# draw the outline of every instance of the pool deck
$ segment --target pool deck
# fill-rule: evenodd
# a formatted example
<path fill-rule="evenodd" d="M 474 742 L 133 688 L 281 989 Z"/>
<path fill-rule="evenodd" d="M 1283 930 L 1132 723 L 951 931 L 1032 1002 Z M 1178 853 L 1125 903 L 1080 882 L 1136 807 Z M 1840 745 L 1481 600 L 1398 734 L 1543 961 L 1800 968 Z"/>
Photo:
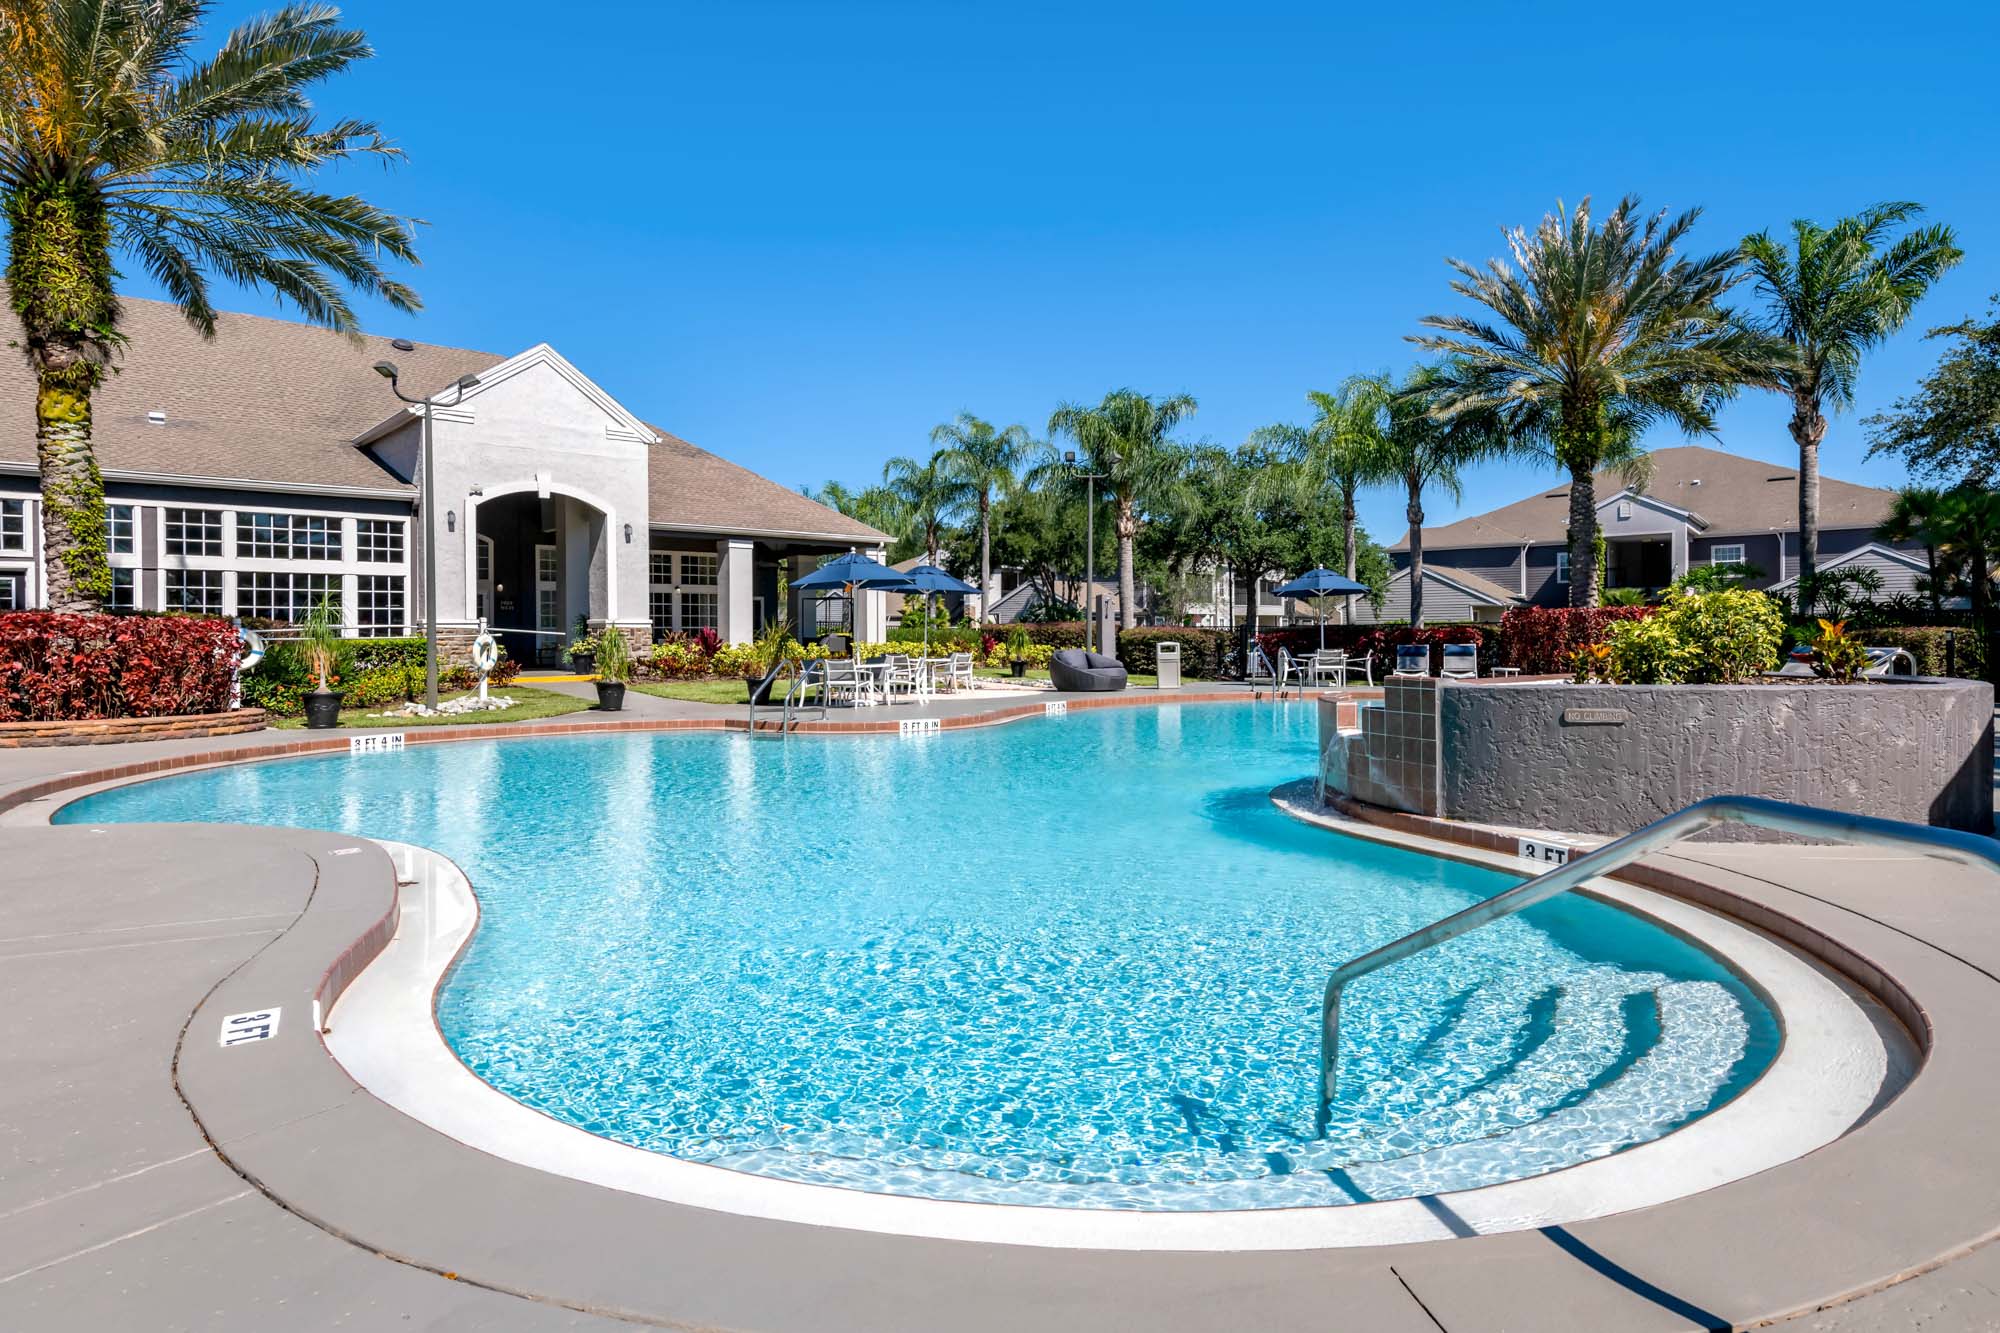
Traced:
<path fill-rule="evenodd" d="M 329 833 L 191 826 L 38 828 L 57 798 L 32 792 L 107 771 L 272 752 L 305 736 L 283 731 L 233 739 L 0 752 L 0 965 L 0 1329 L 523 1329 L 650 1327 L 794 1330 L 1331 1329 L 1364 1333 L 1586 1333 L 1774 1326 L 1817 1333 L 2000 1329 L 2000 1156 L 1988 1109 L 2000 1101 L 2000 887 L 1956 865 L 1871 849 L 1698 844 L 1656 861 L 1843 945 L 1910 991 L 1931 1031 L 1930 1058 L 1912 1086 L 1850 1135 L 1796 1162 L 1665 1205 L 1562 1227 L 1415 1245 L 1283 1253 L 1138 1253 L 963 1244 L 757 1220 L 622 1194 L 482 1155 L 403 1116 L 351 1083 L 312 1031 L 310 1000 L 331 966 L 382 921 L 395 899 L 392 863 L 374 844 Z M 276 1036 L 235 1048 L 218 1045 L 223 1016 L 283 1006 Z M 628 722 L 708 721 L 744 711 L 686 704 Z"/>

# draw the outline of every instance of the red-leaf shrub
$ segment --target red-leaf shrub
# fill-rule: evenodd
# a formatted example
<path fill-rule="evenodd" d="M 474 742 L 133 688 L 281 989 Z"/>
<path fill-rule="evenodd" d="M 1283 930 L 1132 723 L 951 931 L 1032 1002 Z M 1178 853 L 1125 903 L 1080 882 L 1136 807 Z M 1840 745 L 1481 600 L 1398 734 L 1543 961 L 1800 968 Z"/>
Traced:
<path fill-rule="evenodd" d="M 1573 655 L 1579 648 L 1604 642 L 1613 622 L 1649 617 L 1656 607 L 1549 608 L 1532 606 L 1507 610 L 1502 621 L 1505 644 L 1506 665 L 1520 668 L 1525 674 L 1552 674 L 1569 672 Z"/>
<path fill-rule="evenodd" d="M 1481 647 L 1479 658 L 1482 670 L 1507 663 L 1500 660 L 1501 626 L 1455 623 L 1428 625 L 1419 629 L 1403 624 L 1373 625 L 1328 623 L 1324 628 L 1324 647 L 1358 657 L 1373 652 L 1377 663 L 1377 673 L 1393 668 L 1396 647 L 1406 644 L 1422 644 L 1432 646 L 1432 672 L 1441 669 L 1443 643 L 1470 643 Z M 1281 646 L 1297 657 L 1316 651 L 1321 646 L 1321 627 L 1315 624 L 1260 632 L 1257 640 L 1274 663 Z"/>
<path fill-rule="evenodd" d="M 235 626 L 223 620 L 183 617 L 137 617 L 26 611 L 0 614 L 0 721 L 77 720 L 178 715 L 225 711 L 229 707 L 233 674 L 240 650 Z"/>

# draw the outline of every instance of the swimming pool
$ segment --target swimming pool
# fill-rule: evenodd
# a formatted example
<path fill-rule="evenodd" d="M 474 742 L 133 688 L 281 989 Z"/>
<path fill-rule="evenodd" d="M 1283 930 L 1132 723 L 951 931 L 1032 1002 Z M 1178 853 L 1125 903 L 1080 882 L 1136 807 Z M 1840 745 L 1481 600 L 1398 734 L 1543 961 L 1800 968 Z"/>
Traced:
<path fill-rule="evenodd" d="M 1512 883 L 1505 875 L 1303 827 L 1271 809 L 1269 787 L 1311 770 L 1314 719 L 1307 705 L 1127 708 L 926 739 L 647 734 L 481 742 L 216 769 L 109 791 L 67 806 L 57 821 L 216 820 L 322 827 L 428 845 L 458 860 L 481 892 L 483 924 L 437 998 L 440 1028 L 461 1059 L 492 1086 L 563 1121 L 643 1149 L 783 1179 L 924 1197 L 1077 1207 L 1185 1210 L 1286 1207 L 1408 1197 L 1536 1174 L 1651 1140 L 1725 1102 L 1759 1076 L 1777 1048 L 1777 1022 L 1745 984 L 1704 951 L 1639 918 L 1578 897 L 1561 898 L 1363 980 L 1346 997 L 1343 1084 L 1328 1136 L 1312 1137 L 1319 989 L 1332 965 Z"/>

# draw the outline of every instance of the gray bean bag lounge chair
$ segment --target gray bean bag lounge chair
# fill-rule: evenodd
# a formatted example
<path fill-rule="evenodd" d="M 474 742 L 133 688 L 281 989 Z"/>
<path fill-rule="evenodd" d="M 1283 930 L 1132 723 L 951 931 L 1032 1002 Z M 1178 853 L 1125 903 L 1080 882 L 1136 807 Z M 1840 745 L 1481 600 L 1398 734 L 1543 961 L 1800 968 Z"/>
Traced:
<path fill-rule="evenodd" d="M 1052 682 L 1059 691 L 1110 692 L 1125 690 L 1128 682 L 1126 669 L 1116 658 L 1078 649 L 1056 651 L 1051 660 L 1050 672 Z"/>

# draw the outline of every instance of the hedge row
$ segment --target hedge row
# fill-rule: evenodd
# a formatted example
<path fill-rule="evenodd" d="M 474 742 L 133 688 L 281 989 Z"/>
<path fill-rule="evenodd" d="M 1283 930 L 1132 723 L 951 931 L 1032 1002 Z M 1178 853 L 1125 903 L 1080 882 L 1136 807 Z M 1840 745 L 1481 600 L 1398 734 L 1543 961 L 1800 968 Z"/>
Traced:
<path fill-rule="evenodd" d="M 235 627 L 225 620 L 190 617 L 135 617 L 26 611 L 0 614 L 0 721 L 44 721 L 169 716 L 225 711 L 229 706 L 239 642 Z"/>
<path fill-rule="evenodd" d="M 1614 607 L 1578 608 L 1529 606 L 1507 610 L 1501 624 L 1503 651 L 1496 664 L 1515 667 L 1530 675 L 1563 673 L 1571 670 L 1572 658 L 1579 648 L 1604 642 L 1612 623 L 1651 616 L 1656 607 Z"/>

